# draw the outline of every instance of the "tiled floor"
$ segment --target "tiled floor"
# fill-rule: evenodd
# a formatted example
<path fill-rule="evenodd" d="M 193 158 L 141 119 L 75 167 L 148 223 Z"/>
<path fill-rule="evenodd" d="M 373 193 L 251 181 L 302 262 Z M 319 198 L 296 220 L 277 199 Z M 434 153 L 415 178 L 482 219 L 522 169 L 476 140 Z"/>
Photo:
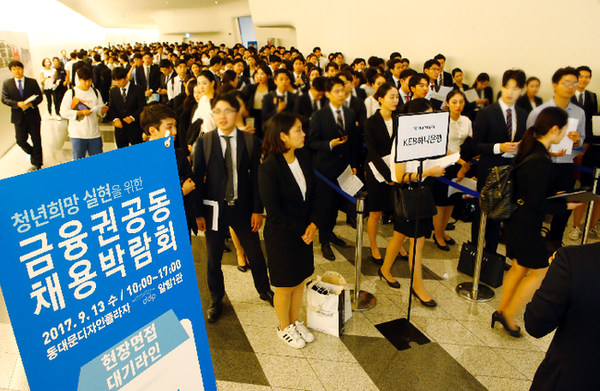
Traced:
<path fill-rule="evenodd" d="M 439 251 L 431 240 L 426 241 L 423 263 L 434 275 L 448 277 L 425 280 L 426 288 L 439 304 L 437 308 L 429 309 L 413 302 L 411 322 L 432 340 L 430 346 L 411 352 L 438 357 L 431 349 L 441 346 L 441 352 L 453 359 L 431 362 L 424 356 L 421 367 L 410 368 L 412 361 L 397 362 L 382 361 L 379 353 L 396 352 L 374 325 L 407 316 L 409 278 L 398 278 L 403 288 L 399 290 L 391 289 L 377 277 L 373 265 L 363 265 L 362 288 L 376 295 L 378 302 L 376 307 L 369 311 L 356 313 L 346 326 L 345 336 L 338 338 L 316 332 L 316 341 L 299 350 L 287 347 L 275 334 L 276 317 L 272 308 L 259 299 L 254 289 L 250 273 L 241 273 L 235 268 L 235 254 L 225 254 L 223 268 L 228 299 L 233 313 L 250 347 L 242 354 L 231 350 L 228 357 L 223 350 L 214 350 L 212 354 L 217 374 L 217 386 L 220 391 L 347 390 L 431 390 L 420 377 L 409 374 L 417 372 L 446 371 L 446 376 L 473 377 L 480 383 L 475 389 L 516 391 L 528 390 L 533 376 L 551 340 L 551 335 L 539 340 L 526 335 L 519 339 L 511 338 L 500 326 L 490 329 L 491 315 L 500 300 L 501 288 L 495 289 L 496 297 L 488 303 L 472 304 L 458 297 L 454 290 L 457 284 L 471 279 L 457 272 L 456 267 L 461 243 L 470 237 L 469 224 L 458 223 L 456 230 L 448 233 L 459 243 L 448 252 Z M 15 340 L 5 310 L 3 300 L 0 300 L 0 390 L 29 390 Z M 335 248 L 337 261 L 331 262 L 323 258 L 317 245 L 315 249 L 315 275 L 332 269 L 342 273 L 349 283 L 354 284 L 354 266 Z M 29 167 L 27 156 L 16 146 L 0 160 L 0 178 L 25 173 Z M 217 370 L 225 365 L 248 366 L 253 372 L 234 379 Z M 43 138 L 50 139 L 67 123 L 48 120 L 43 125 Z M 398 365 L 402 365 L 409 375 L 393 384 L 380 379 L 396 369 Z M 335 232 L 349 243 L 354 241 L 355 230 L 341 223 Z M 392 232 L 390 226 L 381 226 L 379 239 L 379 247 L 385 248 Z M 61 162 L 70 154 L 67 142 L 63 156 L 57 151 L 46 165 Z M 220 322 L 208 326 L 214 335 L 227 332 L 225 324 Z M 398 261 L 394 273 L 397 277 L 404 276 L 402 261 Z M 114 149 L 114 144 L 105 142 L 105 150 Z M 372 356 L 364 357 L 370 349 L 375 349 Z M 362 258 L 367 259 L 369 251 L 366 247 Z M 362 243 L 368 247 L 366 232 Z M 439 367 L 445 363 L 452 364 L 447 368 Z M 201 291 L 206 282 L 200 279 Z M 197 244 L 204 238 L 194 238 Z M 567 244 L 577 244 L 566 239 Z M 196 258 L 197 266 L 203 264 Z M 352 253 L 346 249 L 343 254 Z"/>

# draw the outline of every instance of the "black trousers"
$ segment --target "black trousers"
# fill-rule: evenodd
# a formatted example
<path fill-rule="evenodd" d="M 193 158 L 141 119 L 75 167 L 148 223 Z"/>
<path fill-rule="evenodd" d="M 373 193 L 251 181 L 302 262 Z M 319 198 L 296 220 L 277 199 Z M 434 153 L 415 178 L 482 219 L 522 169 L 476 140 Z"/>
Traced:
<path fill-rule="evenodd" d="M 24 114 L 21 124 L 15 124 L 16 140 L 17 145 L 22 148 L 23 151 L 30 155 L 31 164 L 35 166 L 42 166 L 43 162 L 41 135 L 40 131 L 41 127 L 41 123 L 39 119 Z M 28 138 L 31 137 L 33 146 L 28 143 Z"/>
<path fill-rule="evenodd" d="M 49 115 L 52 115 L 52 103 L 54 94 L 53 90 L 49 89 L 44 89 L 44 94 L 46 98 Z M 57 116 L 59 114 L 59 110 L 57 110 L 56 112 Z"/>
<path fill-rule="evenodd" d="M 120 129 L 115 127 L 115 141 L 118 148 L 123 148 L 132 145 L 138 144 L 143 141 L 141 128 L 136 123 L 128 124 L 121 120 L 122 125 L 123 123 L 123 128 Z"/>
<path fill-rule="evenodd" d="M 261 248 L 260 240 L 258 232 L 252 232 L 248 214 L 244 213 L 239 213 L 237 206 L 226 206 L 220 211 L 219 226 L 219 231 L 214 231 L 207 229 L 205 235 L 208 255 L 207 270 L 207 276 L 208 286 L 211 293 L 212 302 L 221 302 L 225 293 L 223 271 L 222 273 L 221 265 L 225 240 L 228 236 L 228 227 L 233 228 L 247 256 L 249 265 L 254 281 L 255 287 L 260 294 L 269 291 L 270 287 L 265 258 Z"/>
<path fill-rule="evenodd" d="M 558 163 L 554 164 L 557 174 L 556 191 L 570 191 L 574 189 L 575 183 L 574 173 L 575 171 L 575 165 L 571 163 L 564 163 L 562 164 Z M 568 210 L 567 212 L 559 216 L 553 216 L 550 229 L 550 237 L 552 241 L 559 245 L 562 241 L 563 235 L 572 211 Z"/>

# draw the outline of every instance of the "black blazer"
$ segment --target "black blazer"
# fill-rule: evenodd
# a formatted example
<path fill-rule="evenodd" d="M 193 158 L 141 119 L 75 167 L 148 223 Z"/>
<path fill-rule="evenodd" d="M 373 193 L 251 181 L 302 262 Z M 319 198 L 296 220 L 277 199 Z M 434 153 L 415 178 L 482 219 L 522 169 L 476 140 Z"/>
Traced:
<path fill-rule="evenodd" d="M 161 83 L 161 74 L 159 66 L 154 64 L 150 66 L 149 83 L 149 89 L 153 92 L 157 92 L 160 87 Z M 136 84 L 141 87 L 145 89 L 146 87 L 146 78 L 143 64 L 142 66 L 137 67 L 135 72 Z"/>
<path fill-rule="evenodd" d="M 303 129 L 308 130 L 310 118 L 314 112 L 311 99 L 309 95 L 311 93 L 306 93 L 297 97 L 294 105 L 293 112 L 302 116 L 304 121 L 303 124 Z M 320 106 L 321 108 L 325 107 L 326 102 L 326 98 L 322 98 L 320 101 Z"/>
<path fill-rule="evenodd" d="M 367 118 L 366 115 L 366 107 L 363 100 L 354 96 L 351 96 L 350 103 L 350 108 L 355 112 L 358 123 L 359 130 L 361 133 L 364 128 L 364 124 Z"/>
<path fill-rule="evenodd" d="M 43 95 L 36 80 L 28 77 L 24 77 L 23 88 L 23 97 L 19 92 L 17 85 L 14 78 L 11 78 L 4 81 L 2 89 L 2 103 L 11 107 L 11 123 L 17 125 L 21 125 L 24 119 L 35 121 L 41 121 L 41 117 L 37 106 L 43 101 Z M 26 110 L 22 110 L 17 103 L 23 101 L 36 94 L 37 98 L 31 102 L 32 106 Z"/>
<path fill-rule="evenodd" d="M 443 74 L 443 82 L 442 86 L 451 87 L 452 87 L 454 83 L 452 75 L 448 72 L 444 71 Z"/>
<path fill-rule="evenodd" d="M 254 105 L 254 99 L 258 86 L 258 84 L 249 84 L 251 85 L 247 85 L 242 89 L 243 99 L 248 110 L 252 110 Z M 270 92 L 276 89 L 276 87 L 274 84 L 268 83 L 268 91 Z"/>
<path fill-rule="evenodd" d="M 271 239 L 276 240 L 279 235 L 279 243 L 289 243 L 289 236 L 299 237 L 303 235 L 307 227 L 311 222 L 318 226 L 319 218 L 319 199 L 316 195 L 316 178 L 308 150 L 304 148 L 295 151 L 296 156 L 305 177 L 307 188 L 305 201 L 295 179 L 285 159 L 282 154 L 269 154 L 259 168 L 259 185 L 261 198 L 267 211 L 267 220 L 264 229 L 270 231 Z"/>
<path fill-rule="evenodd" d="M 265 126 L 266 122 L 278 112 L 278 97 L 276 91 L 271 91 L 263 97 L 262 106 L 262 115 L 261 115 L 263 127 Z M 289 112 L 293 112 L 293 110 L 296 98 L 296 94 L 287 91 L 286 96 L 286 108 L 282 111 Z"/>
<path fill-rule="evenodd" d="M 354 168 L 358 168 L 357 153 L 357 148 L 356 144 L 357 140 L 356 116 L 354 111 L 342 105 L 344 120 L 344 134 L 348 136 L 348 140 L 343 144 L 330 149 L 330 141 L 336 138 L 342 137 L 337 128 L 335 113 L 331 109 L 330 104 L 312 114 L 310 121 L 309 131 L 306 144 L 313 153 L 313 164 L 316 170 L 332 181 L 336 182 L 338 177 L 346 168 L 349 164 Z"/>
<path fill-rule="evenodd" d="M 204 200 L 211 200 L 219 202 L 219 211 L 225 211 L 225 198 L 227 170 L 217 130 L 216 129 L 202 135 L 197 141 L 194 151 L 193 169 L 198 181 L 196 185 L 197 194 L 195 205 L 195 217 L 204 217 L 205 211 Z M 250 218 L 251 214 L 256 213 L 262 214 L 263 210 L 258 187 L 258 169 L 260 162 L 260 145 L 257 137 L 253 135 L 253 146 L 252 156 L 249 156 L 244 134 L 241 130 L 237 129 L 237 153 L 238 199 L 237 197 L 238 212 Z M 212 143 L 207 166 L 204 154 L 204 143 Z M 221 225 L 222 219 L 219 219 L 219 230 L 227 228 Z"/>
<path fill-rule="evenodd" d="M 554 390 L 600 390 L 600 378 L 597 373 L 600 366 L 600 356 L 598 352 L 600 345 L 600 335 L 597 328 L 600 323 L 600 283 L 600 264 L 597 260 L 597 255 L 600 251 L 600 242 L 581 246 L 560 247 L 540 287 L 536 292 L 531 302 L 527 305 L 524 317 L 527 332 L 535 338 L 540 338 L 557 329 L 547 352 L 534 377 L 531 387 L 531 391 Z"/>
<path fill-rule="evenodd" d="M 571 99 L 571 101 L 581 107 L 585 111 L 586 125 L 585 129 L 586 131 L 586 142 L 600 143 L 600 137 L 594 137 L 592 131 L 592 116 L 598 113 L 598 102 L 596 94 L 585 89 L 584 94 L 584 102 L 583 106 L 580 106 L 575 94 Z"/>
<path fill-rule="evenodd" d="M 304 83 L 300 86 L 303 90 L 306 86 L 310 86 L 310 84 L 309 78 L 306 74 L 302 73 L 300 77 Z M 295 81 L 295 75 L 292 71 L 291 74 L 291 78 L 292 76 L 291 84 L 292 88 L 297 89 L 298 89 L 298 86 Z"/>
<path fill-rule="evenodd" d="M 475 152 L 481 155 L 479 162 L 477 171 L 478 185 L 478 190 L 481 190 L 485 182 L 487 175 L 488 169 L 495 166 L 500 166 L 510 164 L 511 159 L 502 157 L 502 153 L 498 154 L 494 154 L 494 145 L 498 143 L 510 142 L 508 134 L 506 130 L 506 122 L 499 103 L 497 102 L 489 106 L 482 108 L 478 113 L 475 121 L 473 124 L 473 141 Z M 513 142 L 520 141 L 526 129 L 527 113 L 519 107 L 513 106 L 515 110 L 517 127 Z"/>
<path fill-rule="evenodd" d="M 392 181 L 390 169 L 387 164 L 383 161 L 382 157 L 390 154 L 392 149 L 392 143 L 393 137 L 390 137 L 384 120 L 379 110 L 366 120 L 364 131 L 364 136 L 367 147 L 367 154 L 365 166 L 372 161 L 374 165 L 388 183 Z M 392 115 L 394 134 L 397 127 L 397 117 Z"/>
<path fill-rule="evenodd" d="M 524 94 L 517 99 L 515 103 L 516 106 L 521 108 L 527 112 L 528 115 L 534 108 L 531 103 L 527 94 Z M 534 99 L 536 106 L 537 107 L 543 104 L 543 99 L 535 95 Z"/>
<path fill-rule="evenodd" d="M 137 86 L 130 82 L 125 103 L 123 100 L 121 93 L 121 89 L 117 87 L 111 88 L 109 96 L 109 104 L 108 119 L 113 120 L 118 118 L 122 120 L 127 117 L 130 116 L 134 117 L 135 121 L 129 125 L 122 121 L 124 127 L 131 126 L 140 127 L 140 115 L 146 104 L 145 96 L 143 87 Z"/>
<path fill-rule="evenodd" d="M 365 90 L 361 88 L 357 87 L 355 87 L 354 90 L 358 99 L 363 102 L 366 100 L 367 96 L 367 94 Z"/>

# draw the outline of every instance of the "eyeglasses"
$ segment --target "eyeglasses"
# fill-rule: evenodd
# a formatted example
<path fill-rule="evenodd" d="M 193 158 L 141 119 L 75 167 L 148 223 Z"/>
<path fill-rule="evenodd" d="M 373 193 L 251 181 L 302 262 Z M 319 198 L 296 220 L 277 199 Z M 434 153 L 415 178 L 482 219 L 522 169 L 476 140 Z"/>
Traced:
<path fill-rule="evenodd" d="M 577 82 L 563 82 L 562 84 L 567 87 L 574 86 L 572 87 L 577 87 L 579 83 Z"/>
<path fill-rule="evenodd" d="M 223 110 L 213 110 L 213 115 L 219 115 L 223 114 L 228 115 L 235 113 L 236 113 L 236 110 L 232 109 L 227 109 Z"/>

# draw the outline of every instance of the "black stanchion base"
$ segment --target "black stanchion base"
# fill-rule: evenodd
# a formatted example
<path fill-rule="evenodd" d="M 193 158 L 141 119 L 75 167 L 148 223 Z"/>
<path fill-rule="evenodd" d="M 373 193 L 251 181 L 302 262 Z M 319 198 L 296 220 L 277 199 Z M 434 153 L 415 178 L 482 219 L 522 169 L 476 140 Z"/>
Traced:
<path fill-rule="evenodd" d="M 410 349 L 410 342 L 418 343 L 416 344 L 423 345 L 431 342 L 424 334 L 413 325 L 406 318 L 402 318 L 380 324 L 375 326 L 394 347 L 400 351 Z"/>

